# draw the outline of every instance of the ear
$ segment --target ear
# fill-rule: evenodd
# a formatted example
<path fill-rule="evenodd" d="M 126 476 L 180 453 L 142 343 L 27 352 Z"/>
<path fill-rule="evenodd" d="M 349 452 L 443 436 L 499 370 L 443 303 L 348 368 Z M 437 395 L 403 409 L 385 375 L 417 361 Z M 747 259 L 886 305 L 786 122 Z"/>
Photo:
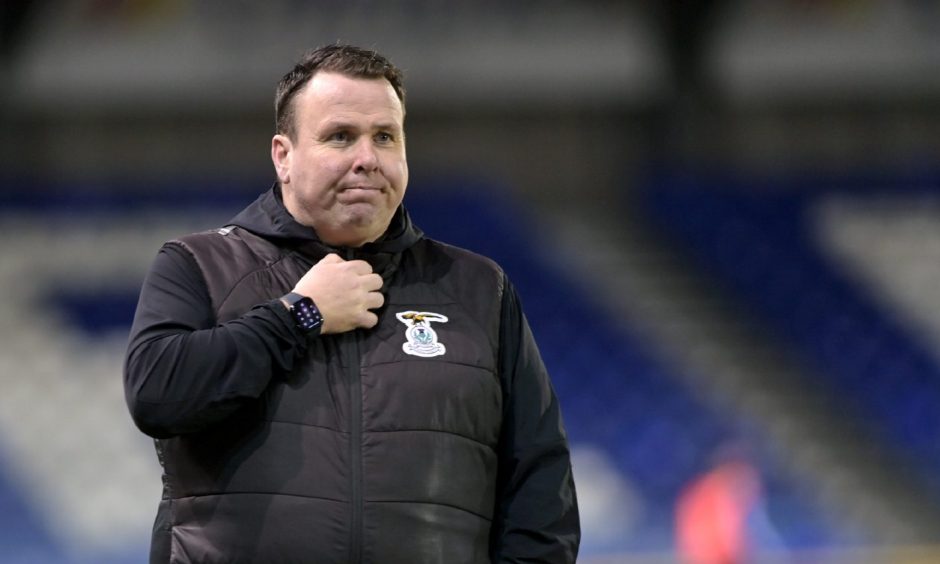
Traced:
<path fill-rule="evenodd" d="M 291 141 L 287 136 L 281 134 L 277 134 L 272 138 L 271 151 L 271 156 L 278 179 L 282 185 L 289 183 L 290 179 L 291 160 L 293 148 Z"/>

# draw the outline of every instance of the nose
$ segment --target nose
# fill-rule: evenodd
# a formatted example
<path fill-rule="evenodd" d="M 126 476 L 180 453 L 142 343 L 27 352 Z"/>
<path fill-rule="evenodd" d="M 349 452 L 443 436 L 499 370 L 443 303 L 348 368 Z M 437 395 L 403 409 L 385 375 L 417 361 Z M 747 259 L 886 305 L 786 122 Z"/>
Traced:
<path fill-rule="evenodd" d="M 371 139 L 363 138 L 358 143 L 356 149 L 353 170 L 358 173 L 371 173 L 378 169 L 379 161 L 376 151 Z"/>

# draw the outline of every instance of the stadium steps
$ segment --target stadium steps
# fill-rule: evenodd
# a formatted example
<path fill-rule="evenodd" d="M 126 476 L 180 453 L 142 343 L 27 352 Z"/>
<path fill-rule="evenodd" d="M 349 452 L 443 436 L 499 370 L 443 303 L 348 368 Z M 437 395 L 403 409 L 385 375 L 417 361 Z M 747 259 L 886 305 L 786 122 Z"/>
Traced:
<path fill-rule="evenodd" d="M 583 283 L 594 288 L 625 322 L 649 336 L 649 345 L 702 401 L 720 412 L 734 412 L 755 426 L 781 468 L 830 510 L 833 526 L 858 531 L 866 541 L 879 544 L 904 544 L 935 540 L 940 527 L 940 515 L 903 477 L 903 470 L 878 445 L 866 439 L 812 384 L 813 375 L 763 332 L 755 320 L 728 297 L 716 282 L 690 267 L 690 263 L 639 218 L 626 216 L 621 209 L 545 209 L 548 224 L 554 225 L 562 256 L 578 257 L 579 264 L 569 266 L 574 270 L 591 274 L 580 277 Z"/>

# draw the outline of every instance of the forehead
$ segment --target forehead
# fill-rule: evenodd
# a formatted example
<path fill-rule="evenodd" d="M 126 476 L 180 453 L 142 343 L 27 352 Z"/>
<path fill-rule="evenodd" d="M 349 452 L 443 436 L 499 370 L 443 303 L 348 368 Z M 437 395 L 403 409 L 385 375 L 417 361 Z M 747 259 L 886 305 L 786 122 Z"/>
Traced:
<path fill-rule="evenodd" d="M 352 77 L 333 72 L 323 71 L 315 74 L 298 93 L 295 99 L 297 106 L 296 110 L 301 120 L 306 122 L 339 117 L 349 118 L 370 116 L 387 120 L 392 119 L 401 125 L 403 118 L 403 107 L 391 84 L 384 78 L 370 78 Z"/>

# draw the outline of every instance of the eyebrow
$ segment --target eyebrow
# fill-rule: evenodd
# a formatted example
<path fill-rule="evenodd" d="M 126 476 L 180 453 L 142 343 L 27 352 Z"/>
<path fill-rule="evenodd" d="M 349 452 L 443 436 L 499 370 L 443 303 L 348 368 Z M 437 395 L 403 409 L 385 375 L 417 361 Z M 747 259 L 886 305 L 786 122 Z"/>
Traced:
<path fill-rule="evenodd" d="M 356 130 L 360 128 L 355 124 L 353 122 L 337 120 L 324 122 L 317 130 L 320 131 L 347 130 Z M 380 122 L 373 125 L 374 128 L 379 130 L 402 131 L 402 127 L 393 122 Z"/>
<path fill-rule="evenodd" d="M 382 130 L 386 130 L 399 131 L 403 129 L 402 127 L 397 124 L 393 122 L 381 122 L 376 124 L 376 128 Z"/>

